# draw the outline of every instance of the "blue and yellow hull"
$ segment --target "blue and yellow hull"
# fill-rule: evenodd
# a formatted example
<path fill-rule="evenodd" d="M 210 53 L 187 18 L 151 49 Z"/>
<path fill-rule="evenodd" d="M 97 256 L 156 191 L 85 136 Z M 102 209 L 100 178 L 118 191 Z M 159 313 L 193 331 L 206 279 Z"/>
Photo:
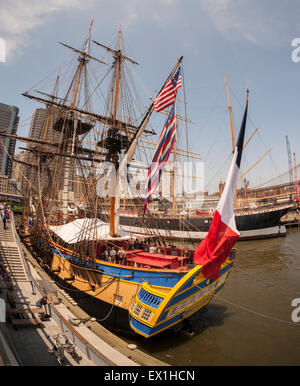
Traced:
<path fill-rule="evenodd" d="M 144 283 L 142 288 L 136 296 L 129 310 L 131 328 L 137 333 L 147 338 L 157 334 L 177 324 L 190 316 L 202 308 L 210 302 L 214 295 L 220 291 L 223 287 L 233 266 L 234 252 L 230 256 L 223 265 L 219 276 L 217 280 L 213 280 L 205 279 L 201 273 L 201 267 L 197 266 L 190 271 L 167 293 L 154 290 L 148 283 Z"/>
<path fill-rule="evenodd" d="M 190 269 L 185 268 L 175 269 L 155 269 L 140 267 L 133 267 L 115 264 L 98 259 L 92 260 L 75 256 L 73 252 L 52 242 L 50 248 L 53 255 L 51 268 L 57 277 L 71 289 L 71 295 L 87 313 L 97 318 L 107 326 L 120 330 L 129 329 L 134 332 L 145 337 L 150 337 L 176 325 L 196 312 L 210 302 L 214 295 L 222 289 L 232 268 L 235 253 L 233 251 L 222 267 L 219 278 L 213 281 L 205 279 L 201 273 L 201 265 Z"/>

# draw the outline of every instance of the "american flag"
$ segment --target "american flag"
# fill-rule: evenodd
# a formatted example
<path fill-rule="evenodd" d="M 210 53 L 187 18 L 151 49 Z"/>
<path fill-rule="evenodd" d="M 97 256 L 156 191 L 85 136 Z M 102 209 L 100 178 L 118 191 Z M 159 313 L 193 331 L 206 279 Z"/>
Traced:
<path fill-rule="evenodd" d="M 159 112 L 163 110 L 174 103 L 176 97 L 177 91 L 182 85 L 181 71 L 181 67 L 180 65 L 177 71 L 171 80 L 169 80 L 165 86 L 159 94 L 155 99 L 154 102 L 154 107 L 157 112 Z"/>
<path fill-rule="evenodd" d="M 150 198 L 155 191 L 159 183 L 163 167 L 165 163 L 168 159 L 170 155 L 176 141 L 176 123 L 175 102 L 174 102 L 171 109 L 163 129 L 160 135 L 153 159 L 150 167 L 148 173 L 146 183 L 146 196 L 144 204 L 144 214 L 146 211 L 146 209 L 149 202 Z"/>

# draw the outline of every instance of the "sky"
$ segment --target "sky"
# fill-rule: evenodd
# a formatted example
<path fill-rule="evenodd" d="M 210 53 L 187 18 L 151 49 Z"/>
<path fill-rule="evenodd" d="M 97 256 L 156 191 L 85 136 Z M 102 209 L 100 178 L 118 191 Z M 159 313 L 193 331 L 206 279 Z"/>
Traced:
<path fill-rule="evenodd" d="M 92 38 L 109 46 L 115 44 L 118 31 L 121 25 L 127 55 L 139 63 L 134 70 L 143 90 L 145 105 L 153 98 L 179 57 L 183 55 L 184 86 L 180 91 L 179 97 L 187 101 L 180 108 L 193 123 L 183 129 L 182 137 L 187 130 L 189 150 L 199 154 L 204 163 L 204 188 L 212 192 L 218 189 L 218 182 L 226 179 L 232 150 L 230 121 L 224 81 L 225 75 L 228 85 L 236 136 L 242 120 L 247 88 L 249 91 L 249 103 L 246 140 L 257 127 L 259 129 L 245 149 L 242 161 L 241 174 L 247 171 L 272 147 L 271 151 L 245 175 L 253 188 L 272 180 L 273 184 L 288 181 L 288 173 L 281 178 L 276 178 L 288 170 L 286 135 L 289 140 L 291 148 L 300 162 L 299 110 L 300 62 L 292 42 L 300 37 L 300 2 L 296 0 L 87 0 L 0 0 L 0 75 L 0 102 L 17 106 L 20 110 L 19 136 L 28 135 L 31 116 L 36 108 L 42 106 L 21 95 L 68 61 L 73 54 L 57 43 L 62 42 L 80 48 L 86 36 L 92 19 L 94 19 Z M 52 92 L 53 84 L 48 84 L 48 92 Z M 3 45 L 5 45 L 5 59 L 3 55 Z"/>

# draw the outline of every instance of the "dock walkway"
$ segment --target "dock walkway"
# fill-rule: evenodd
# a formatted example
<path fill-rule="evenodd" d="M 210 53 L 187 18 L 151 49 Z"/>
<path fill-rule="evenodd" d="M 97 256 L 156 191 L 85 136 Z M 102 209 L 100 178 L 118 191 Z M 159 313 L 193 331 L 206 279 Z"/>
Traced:
<path fill-rule="evenodd" d="M 127 343 L 123 341 L 85 314 L 69 296 L 58 288 L 56 284 L 44 271 L 21 242 L 15 228 L 13 217 L 7 224 L 7 230 L 0 222 L 0 262 L 6 264 L 10 280 L 0 280 L 0 365 L 41 366 L 58 366 L 59 364 L 56 358 L 49 352 L 52 348 L 57 334 L 65 335 L 74 344 L 81 359 L 79 364 L 66 352 L 67 364 L 73 366 L 160 366 L 167 365 L 136 349 L 132 349 Z M 36 312 L 37 307 L 36 302 L 42 297 L 44 288 L 42 284 L 55 289 L 57 296 L 56 301 L 51 304 L 50 309 L 51 317 L 46 319 Z M 5 323 L 1 319 L 1 308 L 4 302 L 7 310 Z M 10 322 L 15 311 L 11 308 L 23 309 L 19 316 L 13 318 L 14 322 Z M 70 322 L 79 318 L 86 319 L 87 323 L 79 323 L 77 326 Z M 12 292 L 15 304 L 9 303 L 7 295 Z"/>
<path fill-rule="evenodd" d="M 9 276 L 1 277 L 0 287 L 2 302 L 5 306 L 6 321 L 0 323 L 0 340 L 7 343 L 0 348 L 0 357 L 3 365 L 36 366 L 59 366 L 57 359 L 48 351 L 52 351 L 55 335 L 63 332 L 60 327 L 53 318 L 41 320 L 39 316 L 43 314 L 43 309 L 37 308 L 36 303 L 42 296 L 34 286 L 30 268 L 23 257 L 23 251 L 14 228 L 14 219 L 12 218 L 7 224 L 7 229 L 4 229 L 2 222 L 0 224 L 0 261 L 6 265 L 6 270 Z M 82 358 L 81 365 L 96 365 L 78 350 Z M 73 359 L 66 354 L 66 364 L 71 365 L 78 365 Z"/>

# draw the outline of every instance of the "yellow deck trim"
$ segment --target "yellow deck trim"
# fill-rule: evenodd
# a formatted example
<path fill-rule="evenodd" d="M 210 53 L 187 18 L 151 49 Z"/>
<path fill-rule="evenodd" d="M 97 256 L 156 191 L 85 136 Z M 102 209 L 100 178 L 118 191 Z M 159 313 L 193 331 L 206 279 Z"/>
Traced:
<path fill-rule="evenodd" d="M 138 286 L 142 286 L 144 282 L 139 282 L 129 281 L 120 277 L 105 274 L 100 272 L 95 269 L 94 269 L 87 267 L 82 267 L 78 266 L 79 270 L 81 268 L 87 270 L 92 271 L 96 273 L 101 274 L 103 278 L 110 279 L 113 277 L 118 278 L 119 281 L 125 283 L 132 285 Z M 170 287 L 159 286 L 153 285 L 154 286 L 151 287 L 152 291 L 157 289 L 158 293 L 165 294 L 169 292 L 170 288 Z M 55 253 L 53 253 L 54 256 L 61 260 L 66 260 L 63 258 L 59 255 Z M 108 264 L 110 265 L 123 267 L 123 266 L 115 264 Z M 128 269 L 132 269 L 134 267 L 125 267 Z M 72 265 L 72 262 L 68 261 L 69 264 Z M 138 268 L 134 268 L 135 270 Z"/>
<path fill-rule="evenodd" d="M 102 264 L 110 266 L 121 267 L 137 270 L 143 271 L 160 272 L 176 273 L 180 272 L 181 273 L 185 273 L 189 272 L 188 269 L 182 269 L 180 266 L 180 269 L 161 269 L 147 268 L 138 267 L 124 266 L 120 264 L 108 262 L 106 262 L 103 260 L 97 258 L 93 260 L 98 264 Z M 77 256 L 71 251 L 53 242 L 49 242 L 58 249 L 63 250 L 70 254 L 71 255 L 76 257 L 80 257 L 79 255 Z M 92 259 L 88 257 L 83 258 L 87 260 L 87 261 L 91 261 Z M 164 288 L 168 288 L 170 287 L 166 287 Z"/>

